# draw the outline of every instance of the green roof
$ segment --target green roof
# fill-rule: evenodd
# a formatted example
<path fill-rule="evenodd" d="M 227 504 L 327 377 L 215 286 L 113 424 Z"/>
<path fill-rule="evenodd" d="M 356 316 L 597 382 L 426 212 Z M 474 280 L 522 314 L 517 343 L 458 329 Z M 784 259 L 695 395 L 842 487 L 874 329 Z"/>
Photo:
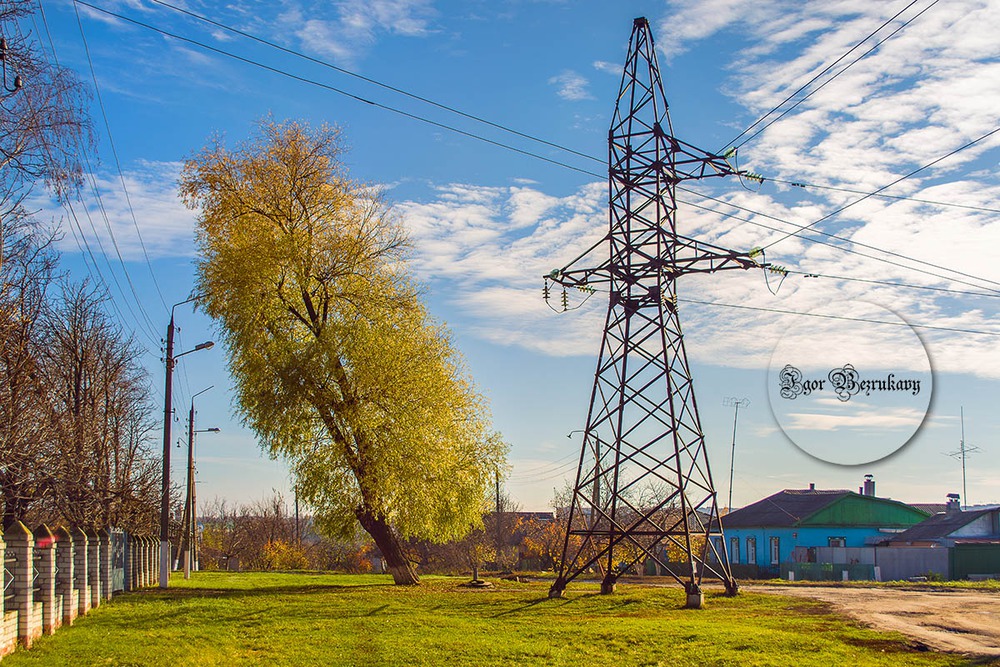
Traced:
<path fill-rule="evenodd" d="M 901 502 L 870 496 L 865 496 L 850 492 L 799 521 L 798 525 L 803 527 L 812 526 L 874 526 L 890 528 L 905 528 L 924 521 L 930 514 Z"/>

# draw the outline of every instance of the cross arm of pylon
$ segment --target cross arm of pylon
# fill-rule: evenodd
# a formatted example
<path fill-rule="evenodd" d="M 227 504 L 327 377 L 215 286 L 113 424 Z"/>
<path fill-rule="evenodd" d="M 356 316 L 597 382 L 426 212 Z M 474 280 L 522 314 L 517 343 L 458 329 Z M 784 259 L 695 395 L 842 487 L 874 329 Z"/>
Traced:
<path fill-rule="evenodd" d="M 769 265 L 758 262 L 756 258 L 760 256 L 756 251 L 744 252 L 734 251 L 686 237 L 677 234 L 673 248 L 673 258 L 670 262 L 670 270 L 675 276 L 691 273 L 711 273 L 728 269 L 738 269 L 765 268 Z"/>
<path fill-rule="evenodd" d="M 674 173 L 677 181 L 686 180 L 694 180 L 716 176 L 728 176 L 740 174 L 745 175 L 745 172 L 736 169 L 729 161 L 736 153 L 735 149 L 731 149 L 720 155 L 708 152 L 668 135 L 667 139 L 671 144 L 674 151 Z"/>
<path fill-rule="evenodd" d="M 543 277 L 563 287 L 569 288 L 586 289 L 592 286 L 610 282 L 611 278 L 610 261 L 607 261 L 597 267 L 581 269 L 555 269 Z"/>

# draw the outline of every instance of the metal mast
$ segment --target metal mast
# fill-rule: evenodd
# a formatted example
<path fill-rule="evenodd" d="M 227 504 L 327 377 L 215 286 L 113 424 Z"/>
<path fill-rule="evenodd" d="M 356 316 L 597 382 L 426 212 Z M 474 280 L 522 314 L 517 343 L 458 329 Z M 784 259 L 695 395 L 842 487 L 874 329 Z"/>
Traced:
<path fill-rule="evenodd" d="M 575 288 L 592 292 L 597 285 L 610 291 L 606 323 L 589 409 L 560 568 L 549 596 L 561 596 L 567 584 L 593 568 L 603 573 L 602 593 L 613 593 L 618 574 L 649 557 L 687 590 L 689 606 L 701 606 L 701 581 L 705 572 L 720 579 L 732 595 L 738 590 L 729 565 L 678 313 L 675 280 L 682 275 L 761 266 L 748 255 L 709 245 L 677 234 L 675 186 L 681 181 L 736 174 L 725 155 L 712 155 L 674 138 L 649 25 L 645 18 L 636 18 L 609 136 L 610 257 L 596 268 L 576 269 L 569 266 L 546 275 L 546 296 L 550 280 L 564 289 Z"/>

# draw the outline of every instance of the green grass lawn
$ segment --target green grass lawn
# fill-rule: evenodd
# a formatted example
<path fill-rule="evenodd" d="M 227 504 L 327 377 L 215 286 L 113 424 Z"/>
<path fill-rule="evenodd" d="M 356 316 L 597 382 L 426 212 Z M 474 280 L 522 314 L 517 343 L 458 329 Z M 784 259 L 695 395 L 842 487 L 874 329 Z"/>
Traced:
<path fill-rule="evenodd" d="M 425 577 L 421 587 L 395 588 L 388 577 L 312 574 L 212 573 L 196 573 L 189 582 L 173 577 L 169 591 L 150 590 L 120 595 L 53 636 L 41 638 L 30 651 L 19 651 L 3 659 L 3 667 L 22 665 L 436 665 L 740 665 L 957 665 L 970 663 L 959 656 L 920 652 L 905 637 L 867 630 L 837 616 L 821 603 L 747 593 L 731 599 L 709 590 L 703 610 L 684 610 L 682 589 L 621 585 L 614 595 L 600 596 L 594 584 L 571 584 L 565 599 L 548 600 L 547 584 L 500 582 L 494 589 L 474 590 L 457 586 L 465 579 Z"/>

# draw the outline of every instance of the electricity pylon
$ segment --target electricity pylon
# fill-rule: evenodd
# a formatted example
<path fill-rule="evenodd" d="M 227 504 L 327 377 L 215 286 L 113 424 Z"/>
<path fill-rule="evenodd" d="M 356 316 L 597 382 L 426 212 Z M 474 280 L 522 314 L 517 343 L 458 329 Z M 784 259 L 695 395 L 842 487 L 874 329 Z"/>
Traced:
<path fill-rule="evenodd" d="M 724 155 L 708 154 L 674 137 L 658 68 L 651 31 L 645 17 L 635 20 L 609 137 L 610 257 L 596 268 L 576 269 L 570 265 L 546 275 L 546 296 L 550 280 L 565 290 L 575 288 L 593 293 L 597 286 L 610 290 L 609 305 L 557 579 L 550 589 L 550 597 L 560 597 L 568 583 L 595 567 L 603 574 L 601 593 L 612 593 L 620 573 L 648 558 L 686 588 L 689 606 L 701 606 L 701 579 L 706 572 L 720 579 L 732 595 L 738 587 L 731 573 L 678 313 L 675 282 L 682 275 L 761 266 L 750 255 L 716 247 L 678 234 L 675 225 L 676 204 L 675 185 L 682 181 L 737 174 Z"/>

